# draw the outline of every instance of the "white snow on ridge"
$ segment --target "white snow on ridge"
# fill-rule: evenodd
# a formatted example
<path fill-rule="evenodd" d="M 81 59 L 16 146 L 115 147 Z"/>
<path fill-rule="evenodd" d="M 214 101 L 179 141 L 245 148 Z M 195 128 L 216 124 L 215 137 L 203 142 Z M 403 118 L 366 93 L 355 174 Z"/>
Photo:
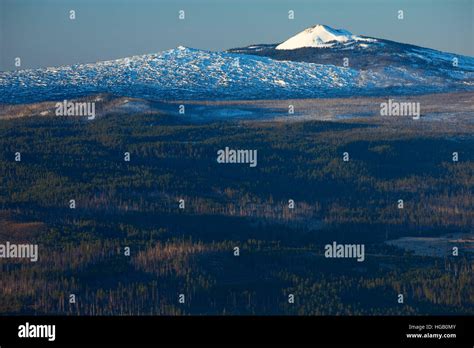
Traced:
<path fill-rule="evenodd" d="M 377 40 L 369 38 L 364 38 L 353 34 L 347 30 L 339 29 L 335 29 L 325 25 L 317 25 L 306 29 L 280 44 L 275 48 L 278 50 L 290 50 L 305 47 L 325 48 L 334 46 L 334 45 L 354 42 L 359 41 L 372 42 L 376 42 Z"/>
<path fill-rule="evenodd" d="M 264 57 L 231 53 L 213 52 L 182 47 L 159 53 L 100 62 L 93 64 L 81 64 L 56 68 L 53 75 L 47 69 L 37 69 L 6 72 L 0 72 L 0 102 L 22 102 L 40 100 L 49 100 L 63 96 L 68 97 L 78 94 L 111 93 L 122 96 L 150 99 L 159 99 L 198 98 L 214 96 L 237 99 L 260 98 L 275 98 L 283 94 L 320 95 L 359 87 L 359 72 L 351 68 L 303 62 L 279 61 Z"/>
<path fill-rule="evenodd" d="M 204 99 L 275 99 L 305 97 L 344 96 L 358 94 L 377 95 L 389 89 L 394 93 L 448 91 L 455 89 L 472 89 L 474 85 L 474 59 L 422 48 L 402 50 L 397 51 L 403 64 L 366 70 L 318 63 L 278 60 L 263 56 L 225 52 L 212 52 L 180 46 L 163 52 L 100 62 L 50 68 L 0 72 L 0 103 L 23 103 L 50 100 L 70 99 L 79 96 L 104 93 L 149 100 Z M 369 44 L 366 38 L 359 38 L 345 31 L 332 32 L 320 31 L 319 41 L 330 40 L 325 45 L 339 45 L 330 50 L 335 52 L 339 49 L 349 49 Z M 421 70 L 420 63 L 410 64 L 410 57 L 423 58 L 434 67 Z M 369 52 L 371 59 L 385 58 L 382 49 Z M 451 69 L 451 64 L 444 64 L 454 57 L 459 58 L 459 69 Z"/>

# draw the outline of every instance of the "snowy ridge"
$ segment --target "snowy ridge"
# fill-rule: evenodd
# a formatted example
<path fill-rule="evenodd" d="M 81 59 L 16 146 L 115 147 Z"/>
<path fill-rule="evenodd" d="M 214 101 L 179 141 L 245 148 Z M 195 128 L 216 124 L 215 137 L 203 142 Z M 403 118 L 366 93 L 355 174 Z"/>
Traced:
<path fill-rule="evenodd" d="M 0 73 L 0 102 L 9 103 L 16 103 L 58 99 L 96 93 L 112 93 L 118 95 L 158 100 L 171 99 L 194 99 L 210 98 L 245 99 L 285 97 L 309 95 L 316 96 L 346 92 L 376 83 L 376 75 L 364 74 L 363 78 L 356 69 L 309 63 L 277 61 L 265 57 L 206 51 L 179 47 L 161 53 L 126 58 L 98 63 Z"/>
<path fill-rule="evenodd" d="M 0 103 L 10 103 L 14 104 L 67 99 L 100 93 L 108 93 L 118 96 L 140 98 L 151 100 L 177 100 L 210 99 L 215 100 L 309 98 L 364 95 L 411 94 L 474 89 L 474 58 L 455 55 L 428 49 L 385 41 L 383 45 L 363 50 L 362 61 L 367 61 L 369 54 L 371 60 L 380 65 L 358 68 L 352 67 L 358 57 L 351 57 L 351 67 L 334 66 L 332 62 L 341 62 L 346 55 L 345 46 L 335 46 L 326 52 L 327 60 L 323 63 L 296 61 L 289 59 L 279 60 L 261 55 L 225 52 L 214 52 L 182 47 L 157 53 L 94 63 L 40 69 L 0 72 Z M 334 43 L 367 42 L 365 38 L 355 37 L 347 31 L 337 31 L 318 36 L 322 40 Z M 274 52 L 291 54 L 298 51 L 273 49 Z M 459 68 L 453 68 L 452 62 L 453 58 L 459 58 Z M 262 49 L 272 52 L 272 48 L 266 47 Z M 385 61 L 394 57 L 398 60 Z"/>

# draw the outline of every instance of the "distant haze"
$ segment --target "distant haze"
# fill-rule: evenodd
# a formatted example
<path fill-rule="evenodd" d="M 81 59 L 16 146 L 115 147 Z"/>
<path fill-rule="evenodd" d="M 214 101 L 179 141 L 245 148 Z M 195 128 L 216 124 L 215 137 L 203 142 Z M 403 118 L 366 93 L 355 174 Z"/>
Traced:
<path fill-rule="evenodd" d="M 474 56 L 474 0 L 285 0 L 108 0 L 0 0 L 0 71 L 19 69 L 14 66 L 16 56 L 21 58 L 21 69 L 93 62 L 162 51 L 179 45 L 208 50 L 221 50 L 258 43 L 280 43 L 307 27 L 317 24 L 326 24 L 332 27 L 347 29 L 353 33 L 407 43 L 465 55 Z M 288 20 L 288 10 L 295 11 L 295 20 Z M 69 10 L 75 10 L 76 20 L 69 20 Z M 178 20 L 179 10 L 185 10 L 185 20 Z M 398 9 L 404 11 L 404 20 L 397 19 Z"/>

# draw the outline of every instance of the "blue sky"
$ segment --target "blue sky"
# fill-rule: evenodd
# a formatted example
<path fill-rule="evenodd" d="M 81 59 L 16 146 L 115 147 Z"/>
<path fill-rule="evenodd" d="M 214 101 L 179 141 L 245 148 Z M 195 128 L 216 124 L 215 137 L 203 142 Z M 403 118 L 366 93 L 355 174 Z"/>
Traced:
<path fill-rule="evenodd" d="M 317 24 L 323 24 L 352 31 L 353 33 L 399 41 L 456 53 L 474 56 L 474 0 L 251 0 L 44 0 L 0 0 L 0 70 L 14 70 L 14 57 L 21 57 L 23 68 L 41 67 L 90 62 L 156 52 L 182 45 L 201 49 L 218 50 L 258 43 L 274 43 L 281 42 L 307 27 Z M 186 18 L 183 22 L 177 18 L 180 8 L 186 11 Z M 398 9 L 404 10 L 405 20 L 397 20 Z M 76 19 L 71 21 L 68 14 L 71 9 L 76 10 Z M 295 20 L 288 20 L 288 13 L 290 9 L 295 11 Z"/>

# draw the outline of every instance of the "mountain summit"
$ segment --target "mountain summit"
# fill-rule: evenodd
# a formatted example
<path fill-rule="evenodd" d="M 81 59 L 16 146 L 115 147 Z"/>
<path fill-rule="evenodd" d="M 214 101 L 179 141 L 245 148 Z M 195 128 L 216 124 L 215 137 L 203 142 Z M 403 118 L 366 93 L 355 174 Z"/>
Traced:
<path fill-rule="evenodd" d="M 306 29 L 275 47 L 278 50 L 289 50 L 307 47 L 325 48 L 337 45 L 351 43 L 358 41 L 373 42 L 377 40 L 370 38 L 365 38 L 355 35 L 348 31 L 343 29 L 335 29 L 325 25 L 319 24 Z"/>

